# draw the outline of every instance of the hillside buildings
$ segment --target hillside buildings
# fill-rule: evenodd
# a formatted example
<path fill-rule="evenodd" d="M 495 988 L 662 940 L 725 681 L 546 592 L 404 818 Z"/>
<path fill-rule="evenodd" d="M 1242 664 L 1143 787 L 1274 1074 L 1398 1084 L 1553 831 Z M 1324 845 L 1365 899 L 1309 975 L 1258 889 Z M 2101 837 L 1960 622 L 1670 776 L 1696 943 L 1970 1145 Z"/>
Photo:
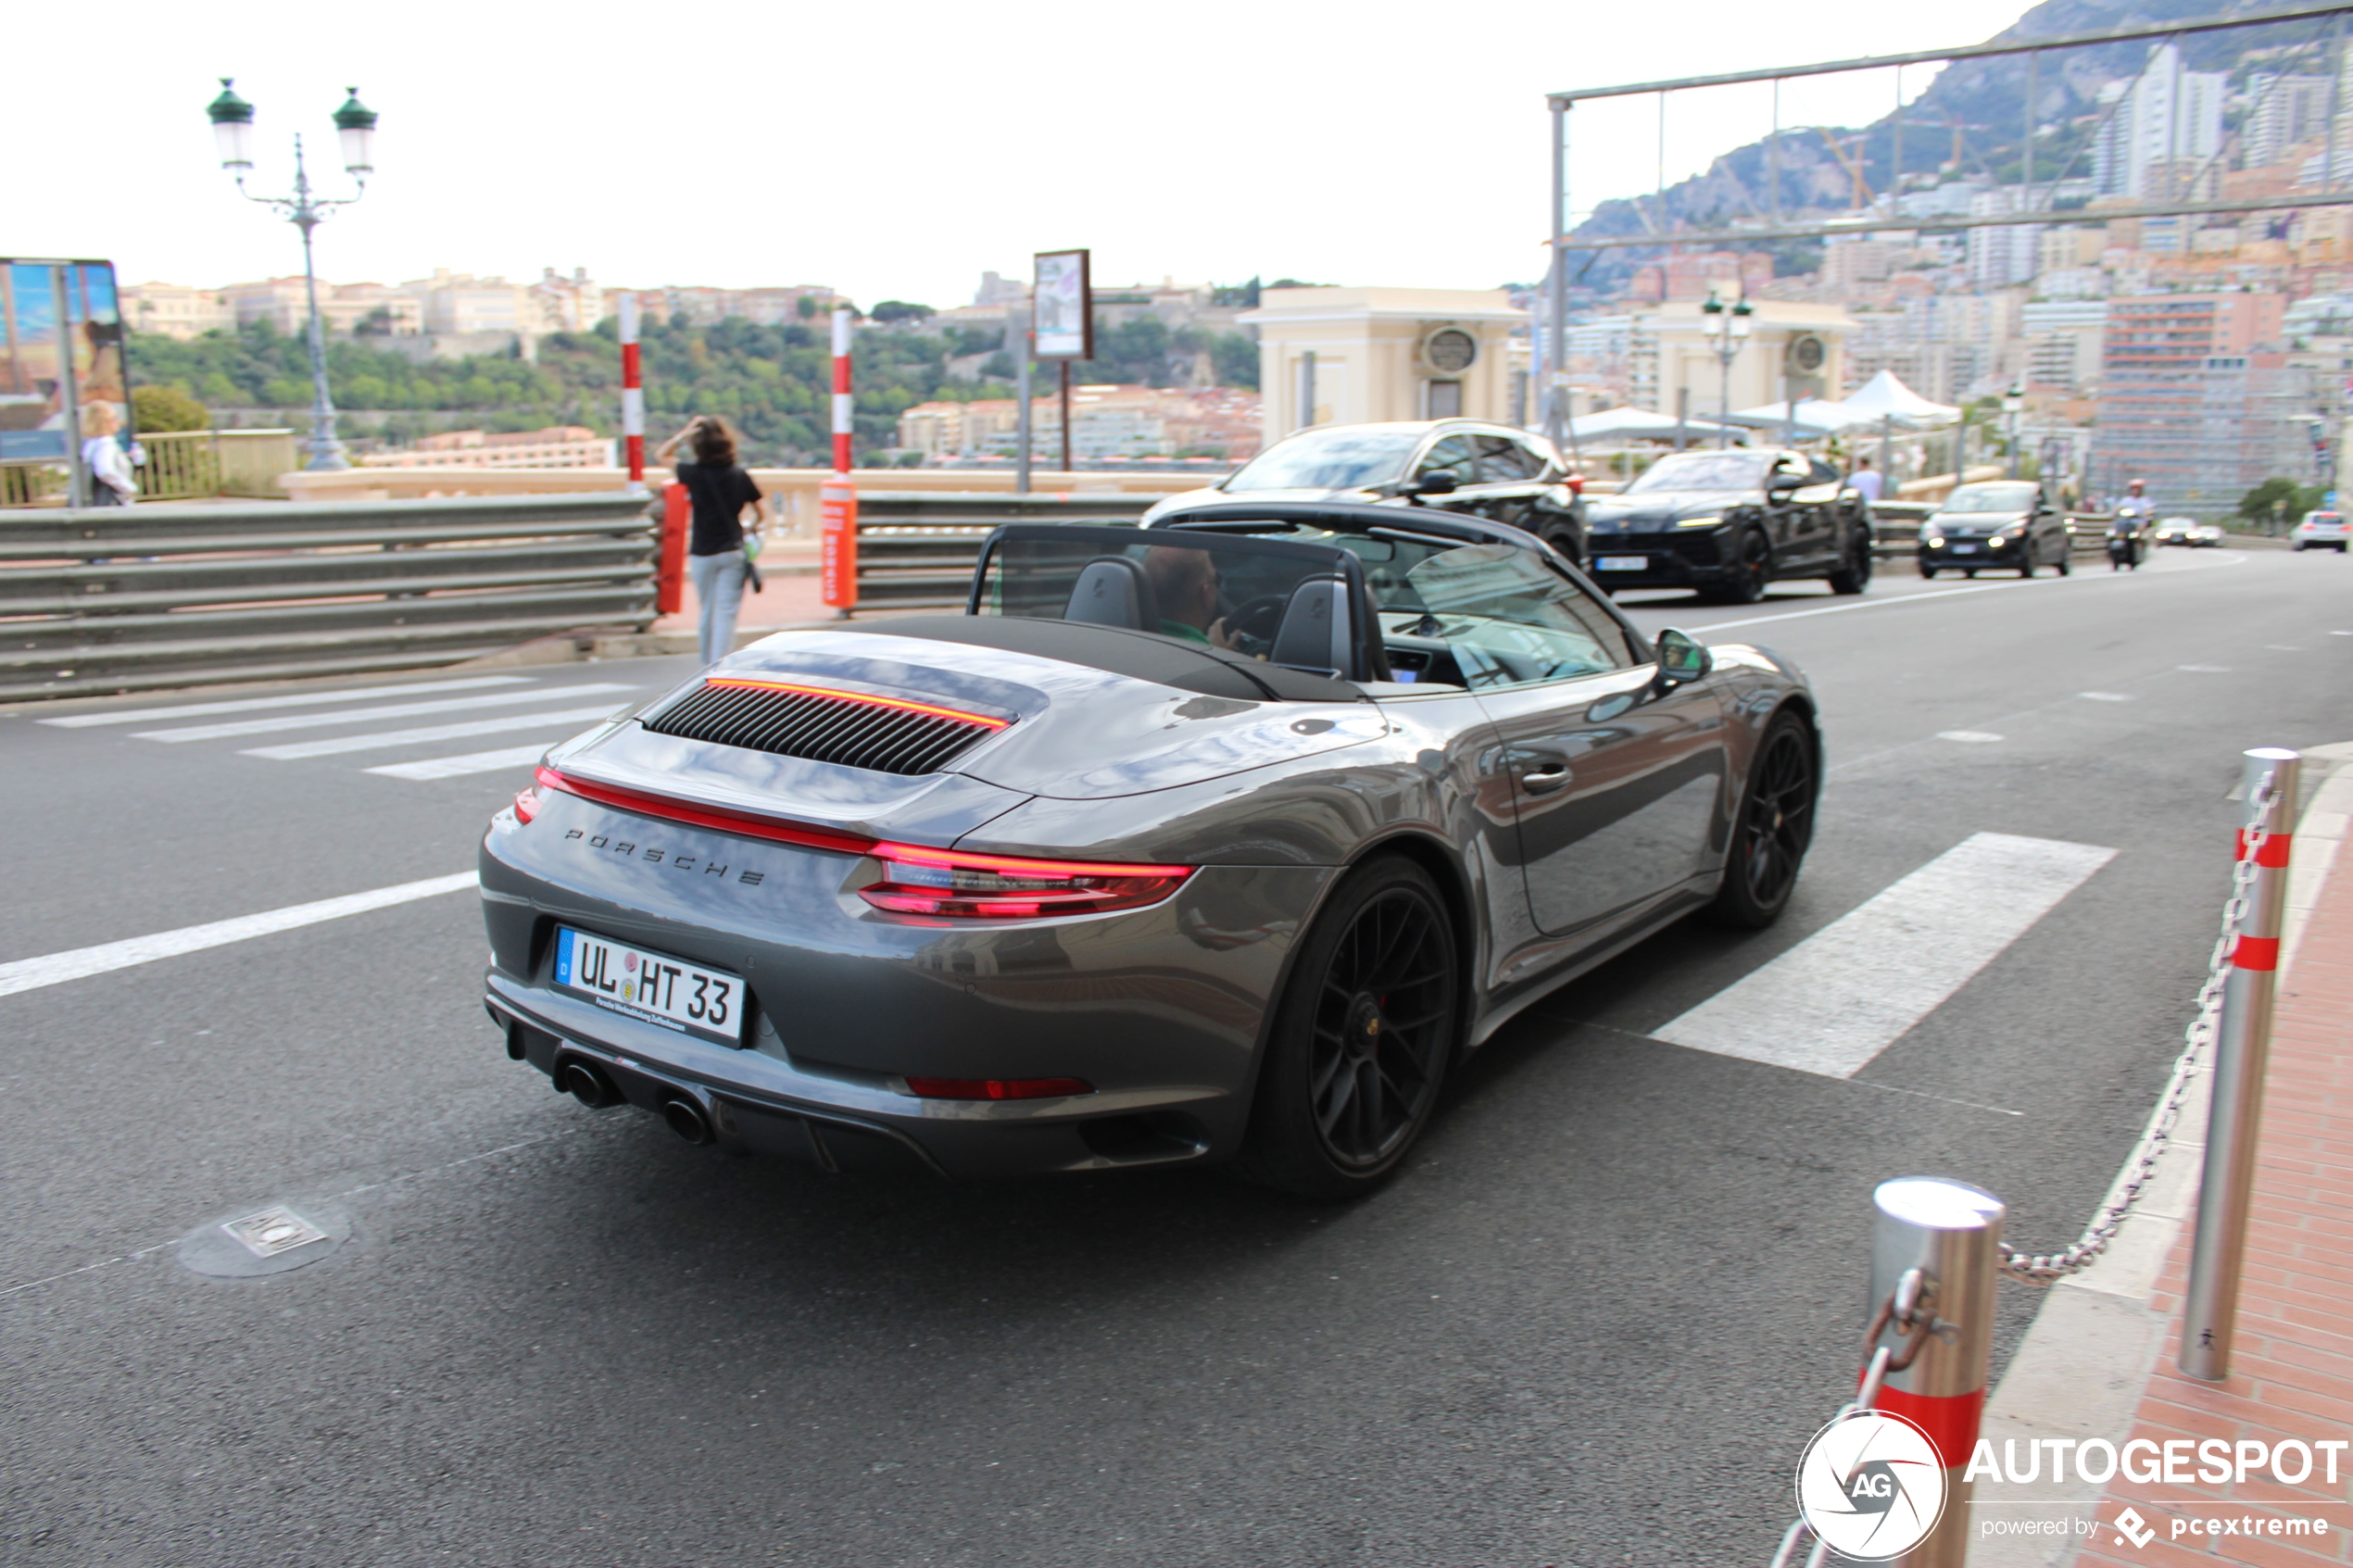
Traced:
<path fill-rule="evenodd" d="M 1231 388 L 1188 389 L 1084 384 L 1074 389 L 1072 445 L 1076 460 L 1211 458 L 1239 462 L 1260 450 L 1261 403 L 1258 394 Z M 914 405 L 899 417 L 899 447 L 934 464 L 1018 455 L 1018 403 L 1011 398 L 964 402 L 938 401 Z M 1059 402 L 1041 396 L 1033 402 L 1033 462 L 1059 461 Z"/>

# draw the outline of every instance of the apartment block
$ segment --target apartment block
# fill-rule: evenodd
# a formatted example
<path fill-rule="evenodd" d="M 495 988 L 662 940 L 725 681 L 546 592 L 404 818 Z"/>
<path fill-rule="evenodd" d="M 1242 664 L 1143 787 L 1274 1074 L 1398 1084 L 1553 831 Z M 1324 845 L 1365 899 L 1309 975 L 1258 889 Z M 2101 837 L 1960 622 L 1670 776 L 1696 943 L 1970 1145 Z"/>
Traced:
<path fill-rule="evenodd" d="M 2309 464 L 2303 406 L 2307 371 L 2288 365 L 2282 341 L 2285 299 L 2279 294 L 2210 293 L 2139 295 L 2108 301 L 2093 459 L 2094 483 L 2111 490 L 2140 477 L 2161 505 L 2208 512 L 2228 509 L 2244 491 L 2278 472 L 2300 476 Z"/>

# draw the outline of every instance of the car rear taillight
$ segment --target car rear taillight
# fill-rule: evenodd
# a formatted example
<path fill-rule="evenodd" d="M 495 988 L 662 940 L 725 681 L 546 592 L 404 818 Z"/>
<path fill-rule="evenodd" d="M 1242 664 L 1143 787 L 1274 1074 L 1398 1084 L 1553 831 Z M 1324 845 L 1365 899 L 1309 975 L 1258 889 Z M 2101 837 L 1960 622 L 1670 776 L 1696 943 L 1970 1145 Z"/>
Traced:
<path fill-rule="evenodd" d="M 540 788 L 535 784 L 518 793 L 514 799 L 512 807 L 518 823 L 527 823 L 534 820 L 541 801 Z"/>
<path fill-rule="evenodd" d="M 1031 1099 L 1092 1094 L 1092 1085 L 1076 1077 L 1004 1080 L 975 1080 L 909 1076 L 902 1080 L 909 1093 L 919 1098 L 966 1100 Z"/>
<path fill-rule="evenodd" d="M 1192 874 L 1192 867 L 1066 861 L 995 856 L 885 842 L 867 852 L 886 864 L 886 879 L 858 890 L 868 904 L 889 912 L 965 920 L 1020 919 L 1106 912 L 1147 907 L 1168 897 Z"/>

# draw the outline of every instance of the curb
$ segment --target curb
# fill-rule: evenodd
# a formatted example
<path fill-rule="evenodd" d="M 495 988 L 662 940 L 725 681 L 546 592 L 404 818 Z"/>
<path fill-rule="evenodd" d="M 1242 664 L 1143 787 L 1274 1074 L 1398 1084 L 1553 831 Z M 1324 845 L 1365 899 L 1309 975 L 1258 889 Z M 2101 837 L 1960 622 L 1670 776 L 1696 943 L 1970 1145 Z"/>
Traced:
<path fill-rule="evenodd" d="M 2158 1278 L 2194 1208 L 2202 1162 L 2211 1079 L 2203 1070 L 2195 1076 L 2171 1140 L 2160 1155 L 2146 1193 L 2105 1253 L 2089 1269 L 2053 1285 L 1983 1411 L 1981 1432 L 2000 1456 L 2013 1441 L 2021 1456 L 2036 1453 L 2034 1440 L 2105 1438 L 2120 1446 L 2127 1437 L 2166 1338 L 2171 1317 L 2148 1304 Z M 2283 945 L 2283 972 L 2290 969 L 2309 920 L 2353 822 L 2353 742 L 2303 749 L 2306 763 L 2328 771 L 2297 819 Z M 2003 1518 L 2060 1521 L 2092 1516 L 2107 1487 L 2070 1478 L 2063 1499 L 2050 1481 L 1979 1482 L 1970 1506 L 2001 1505 Z M 2048 1536 L 2006 1535 L 1970 1539 L 1970 1568 L 2057 1568 L 2072 1560 L 2082 1537 L 2056 1533 Z"/>

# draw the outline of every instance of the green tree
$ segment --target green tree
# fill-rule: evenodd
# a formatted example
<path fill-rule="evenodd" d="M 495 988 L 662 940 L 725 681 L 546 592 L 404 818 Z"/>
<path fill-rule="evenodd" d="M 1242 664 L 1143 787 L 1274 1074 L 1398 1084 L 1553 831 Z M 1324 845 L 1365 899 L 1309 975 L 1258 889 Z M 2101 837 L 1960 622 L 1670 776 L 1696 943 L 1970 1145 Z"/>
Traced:
<path fill-rule="evenodd" d="M 2284 502 L 2284 514 L 2291 521 L 2299 518 L 2303 512 L 2320 508 L 2324 492 L 2321 487 L 2305 485 L 2290 478 L 2275 475 L 2246 493 L 2239 503 L 2237 515 L 2252 521 L 2267 521 L 2274 517 L 2280 503 Z"/>
<path fill-rule="evenodd" d="M 886 300 L 875 305 L 870 319 L 886 324 L 907 320 L 921 320 L 937 314 L 936 308 L 925 305 L 898 300 Z"/>
<path fill-rule="evenodd" d="M 210 414 L 201 403 L 175 385 L 137 385 L 132 388 L 133 425 L 138 432 L 145 433 L 206 430 L 210 426 Z"/>

